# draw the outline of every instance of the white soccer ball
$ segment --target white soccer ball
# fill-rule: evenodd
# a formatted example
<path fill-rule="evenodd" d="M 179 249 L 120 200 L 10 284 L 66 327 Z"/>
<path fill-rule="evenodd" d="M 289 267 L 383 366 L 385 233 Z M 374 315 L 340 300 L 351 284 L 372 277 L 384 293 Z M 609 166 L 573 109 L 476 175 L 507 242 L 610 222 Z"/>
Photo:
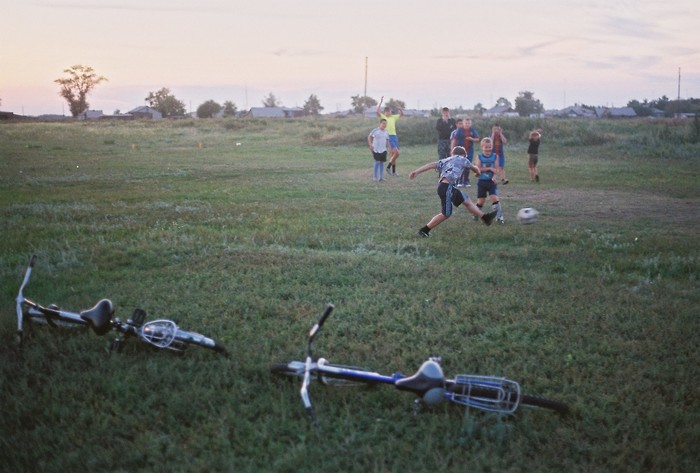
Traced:
<path fill-rule="evenodd" d="M 518 211 L 517 216 L 518 221 L 522 224 L 528 224 L 535 223 L 538 219 L 539 213 L 536 209 L 532 208 L 523 208 Z"/>

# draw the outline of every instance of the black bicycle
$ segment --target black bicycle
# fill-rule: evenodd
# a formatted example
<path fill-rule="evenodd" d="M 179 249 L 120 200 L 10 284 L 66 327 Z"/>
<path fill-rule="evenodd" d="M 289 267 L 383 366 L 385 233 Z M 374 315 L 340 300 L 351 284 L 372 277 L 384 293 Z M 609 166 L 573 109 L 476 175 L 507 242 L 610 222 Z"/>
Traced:
<path fill-rule="evenodd" d="M 424 362 L 415 374 L 408 376 L 398 373 L 386 375 L 360 368 L 329 363 L 325 358 L 313 358 L 313 340 L 334 308 L 333 304 L 328 304 L 317 323 L 309 331 L 306 360 L 271 364 L 270 369 L 272 373 L 302 379 L 300 392 L 303 403 L 312 420 L 316 421 L 309 394 L 310 381 L 314 380 L 326 385 L 338 384 L 365 385 L 390 384 L 400 390 L 412 392 L 419 397 L 418 401 L 430 405 L 436 404 L 444 400 L 486 411 L 512 415 L 519 407 L 547 408 L 565 415 L 569 410 L 568 406 L 563 402 L 522 393 L 520 386 L 516 381 L 501 377 L 463 374 L 451 379 L 445 377 L 438 357 L 433 357 Z"/>
<path fill-rule="evenodd" d="M 54 327 L 89 327 L 100 337 L 112 331 L 120 333 L 110 344 L 110 351 L 121 351 L 124 343 L 128 338 L 134 337 L 143 342 L 161 349 L 166 349 L 182 352 L 190 345 L 196 345 L 224 354 L 228 353 L 225 347 L 214 340 L 198 333 L 180 329 L 173 320 L 161 319 L 146 322 L 146 311 L 137 308 L 131 317 L 125 322 L 116 317 L 113 302 L 108 299 L 102 299 L 89 309 L 78 312 L 65 310 L 54 304 L 44 306 L 25 297 L 23 293 L 29 282 L 36 260 L 36 255 L 32 255 L 16 299 L 17 323 L 18 323 L 17 342 L 21 345 L 24 339 L 24 323 L 44 324 Z"/>

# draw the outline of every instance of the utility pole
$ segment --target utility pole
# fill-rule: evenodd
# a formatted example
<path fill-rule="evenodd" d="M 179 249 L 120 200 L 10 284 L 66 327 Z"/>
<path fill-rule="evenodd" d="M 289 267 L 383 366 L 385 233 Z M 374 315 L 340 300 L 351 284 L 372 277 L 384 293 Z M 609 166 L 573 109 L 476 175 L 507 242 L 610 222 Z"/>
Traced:
<path fill-rule="evenodd" d="M 677 117 L 680 117 L 680 102 L 681 74 L 681 69 L 679 66 L 678 71 L 678 80 L 677 101 Z"/>
<path fill-rule="evenodd" d="M 367 87 L 368 67 L 368 57 L 365 57 L 365 72 L 364 91 L 364 97 L 368 96 L 367 95 Z"/>

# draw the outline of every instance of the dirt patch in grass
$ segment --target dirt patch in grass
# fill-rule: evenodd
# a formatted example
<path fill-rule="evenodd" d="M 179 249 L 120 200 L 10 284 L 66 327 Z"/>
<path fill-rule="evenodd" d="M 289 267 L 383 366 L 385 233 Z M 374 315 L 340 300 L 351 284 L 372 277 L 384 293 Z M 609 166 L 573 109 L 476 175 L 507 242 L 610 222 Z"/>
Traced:
<path fill-rule="evenodd" d="M 546 189 L 537 188 L 521 190 L 506 194 L 504 198 L 524 201 L 540 211 L 548 209 L 564 213 L 573 220 L 608 220 L 612 218 L 618 220 L 623 220 L 627 218 L 657 218 L 665 220 L 676 225 L 700 227 L 700 203 L 695 199 L 681 199 L 664 196 L 657 193 L 650 193 L 593 190 L 593 191 Z"/>

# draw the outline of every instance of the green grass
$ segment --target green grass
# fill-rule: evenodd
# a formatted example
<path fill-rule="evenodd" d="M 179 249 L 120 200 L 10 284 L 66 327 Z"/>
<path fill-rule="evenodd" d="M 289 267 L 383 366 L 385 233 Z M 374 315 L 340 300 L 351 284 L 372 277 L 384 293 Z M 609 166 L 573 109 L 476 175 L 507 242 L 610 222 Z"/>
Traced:
<path fill-rule="evenodd" d="M 700 145 L 679 141 L 691 132 L 691 123 L 668 121 L 580 121 L 504 120 L 509 185 L 500 187 L 508 224 L 488 227 L 472 222 L 461 208 L 428 239 L 418 239 L 415 231 L 440 209 L 433 176 L 425 174 L 409 182 L 407 172 L 435 158 L 433 120 L 406 119 L 398 124 L 402 147 L 397 177 L 375 184 L 365 140 L 374 120 L 319 120 L 242 120 L 118 123 L 7 123 L 0 125 L 0 315 L 0 453 L 3 471 L 291 471 L 694 471 L 700 459 L 699 324 Z M 411 395 L 388 388 L 349 390 L 311 386 L 321 431 L 313 432 L 299 398 L 297 384 L 270 377 L 268 363 L 304 357 L 305 336 L 328 301 L 337 307 L 316 343 L 317 353 L 333 361 L 387 372 L 411 373 L 430 355 L 441 354 L 445 372 L 507 376 L 520 382 L 525 392 L 567 401 L 574 412 L 566 417 L 539 410 L 523 410 L 508 419 L 443 404 L 414 417 Z M 137 307 L 218 339 L 233 353 L 228 360 L 196 348 L 183 356 L 152 351 L 131 341 L 120 356 L 107 354 L 107 340 L 83 331 L 65 333 L 35 326 L 21 351 L 14 344 L 16 318 L 13 302 L 30 254 L 39 256 L 26 297 L 79 311 L 108 296 L 124 318 Z M 527 130 L 543 127 L 539 186 L 529 183 L 526 160 Z M 515 224 L 517 208 L 536 207 L 542 215 L 536 226 Z M 476 127 L 484 134 L 491 123 L 477 119 Z"/>

